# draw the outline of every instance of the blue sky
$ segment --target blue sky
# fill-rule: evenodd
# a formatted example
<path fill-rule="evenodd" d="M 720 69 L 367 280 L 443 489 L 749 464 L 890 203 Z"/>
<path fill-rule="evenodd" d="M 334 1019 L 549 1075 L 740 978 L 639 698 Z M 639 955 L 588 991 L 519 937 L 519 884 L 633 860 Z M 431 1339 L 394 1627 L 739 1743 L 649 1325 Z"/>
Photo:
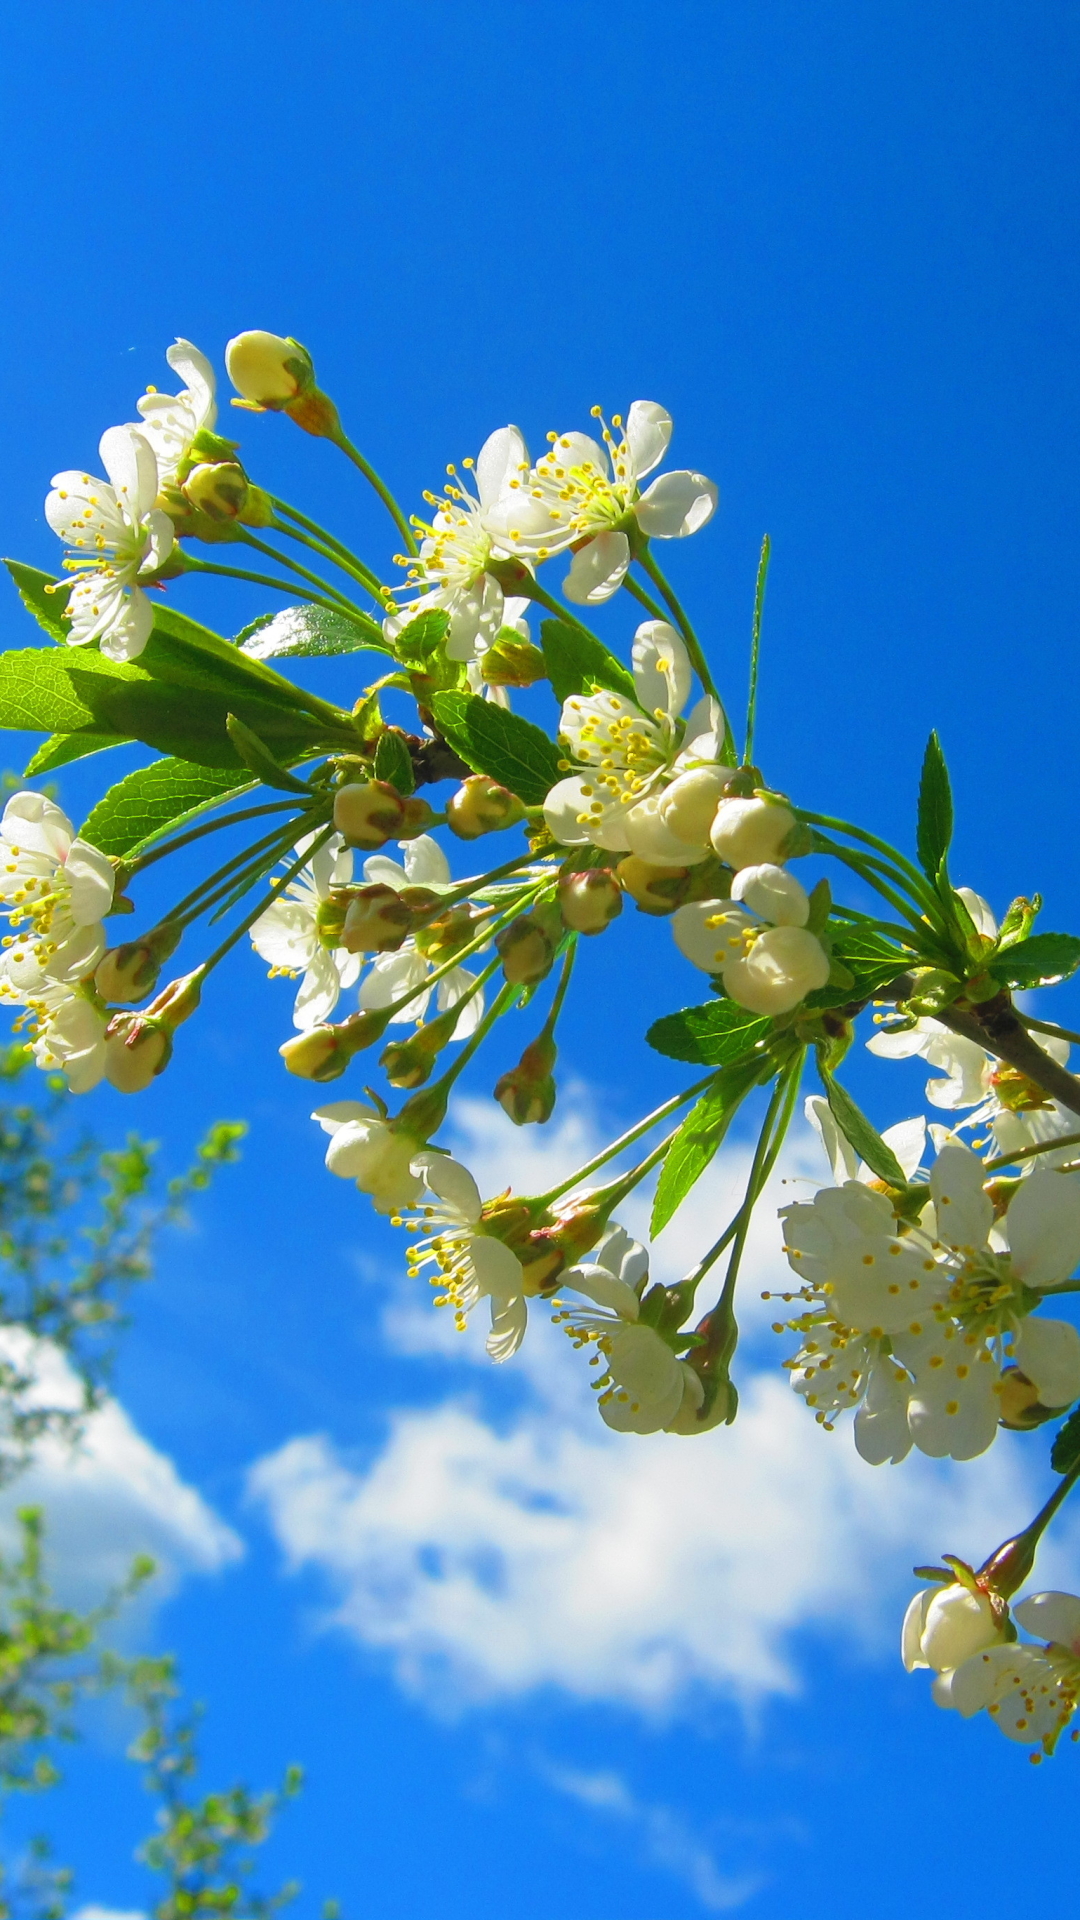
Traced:
<path fill-rule="evenodd" d="M 1077 20 L 1073 8 L 894 4 L 501 5 L 194 3 L 179 18 L 117 0 L 96 14 L 24 11 L 7 22 L 3 88 L 5 456 L 0 474 L 3 549 L 45 566 L 57 558 L 40 506 L 52 471 L 92 460 L 103 427 L 126 418 L 178 332 L 214 357 L 241 327 L 264 326 L 305 340 L 355 436 L 408 503 L 508 418 L 531 439 L 648 396 L 675 415 L 675 456 L 721 484 L 719 516 L 672 564 L 738 709 L 758 543 L 774 538 L 758 750 L 769 777 L 807 803 L 910 839 L 919 758 L 930 725 L 940 726 L 958 792 L 958 876 L 994 900 L 1041 889 L 1048 926 L 1069 926 L 1077 888 L 1073 677 L 1077 592 Z M 744 1416 L 731 1434 L 610 1446 L 583 1419 L 579 1378 L 540 1328 L 533 1358 L 495 1378 L 422 1315 L 399 1279 L 400 1245 L 323 1166 L 303 1087 L 278 1070 L 290 991 L 238 952 L 164 1077 L 138 1105 L 106 1093 L 90 1109 L 102 1131 L 139 1123 L 177 1163 L 210 1119 L 245 1114 L 251 1140 L 141 1299 L 117 1376 L 122 1408 L 75 1489 L 55 1462 L 42 1465 L 68 1578 L 151 1541 L 172 1568 L 172 1589 L 144 1631 L 180 1652 L 192 1689 L 211 1706 L 204 1744 L 212 1774 L 263 1781 L 297 1758 L 310 1777 L 272 1858 L 350 1912 L 397 1920 L 437 1898 L 444 1912 L 592 1913 L 599 1899 L 632 1920 L 785 1915 L 808 1888 L 834 1915 L 899 1915 L 934 1897 L 1034 1911 L 1065 1897 L 1065 1859 L 1043 1843 L 1074 1804 L 1073 1754 L 1035 1770 L 987 1726 L 955 1726 L 899 1668 L 893 1640 L 913 1558 L 991 1547 L 1046 1479 L 1043 1441 L 1012 1440 L 963 1473 L 858 1468 L 848 1434 L 821 1436 L 786 1391 L 761 1311 L 749 1306 Z M 666 930 L 625 918 L 587 958 L 563 1053 L 573 1084 L 550 1131 L 553 1160 L 669 1091 L 667 1068 L 624 1037 L 697 989 L 675 974 Z M 137 1909 L 147 1884 L 129 1856 L 146 1811 L 121 1757 L 124 1731 L 106 1719 L 71 1765 L 72 1791 L 54 1821 L 84 1900 Z M 269 417 L 241 422 L 251 471 L 356 538 L 382 567 L 393 548 L 373 505 L 326 450 Z M 499 1131 L 487 1067 L 471 1077 L 461 1145 L 493 1181 L 513 1151 L 518 1184 L 546 1142 Z M 854 1060 L 851 1082 L 882 1123 L 916 1109 L 919 1074 Z M 181 602 L 232 633 L 264 603 L 241 585 L 198 583 Z M 677 1266 L 744 1162 L 739 1141 L 663 1260 Z M 78 819 L 101 790 L 105 760 L 64 777 L 64 801 Z M 747 1281 L 777 1278 L 771 1227 L 756 1244 Z M 310 669 L 311 682 L 344 697 L 353 672 L 338 661 Z M 985 1809 L 1010 1796 L 1005 1846 L 987 1845 Z M 2 644 L 28 637 L 12 600 Z"/>

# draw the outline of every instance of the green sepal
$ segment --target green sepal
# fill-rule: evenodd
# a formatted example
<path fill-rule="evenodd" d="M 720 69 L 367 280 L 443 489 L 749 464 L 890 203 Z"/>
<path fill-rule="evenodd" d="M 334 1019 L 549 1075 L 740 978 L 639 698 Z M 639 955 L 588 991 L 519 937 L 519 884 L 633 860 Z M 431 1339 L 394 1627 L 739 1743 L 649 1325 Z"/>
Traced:
<path fill-rule="evenodd" d="M 1068 1473 L 1080 1460 L 1080 1406 L 1078 1406 L 1064 1423 L 1055 1436 L 1050 1455 L 1050 1464 L 1053 1470 L 1062 1475 Z"/>
<path fill-rule="evenodd" d="M 391 785 L 404 797 L 408 797 L 415 790 L 415 773 L 411 757 L 402 733 L 397 728 L 387 727 L 378 737 L 375 748 L 374 761 L 374 777 Z"/>

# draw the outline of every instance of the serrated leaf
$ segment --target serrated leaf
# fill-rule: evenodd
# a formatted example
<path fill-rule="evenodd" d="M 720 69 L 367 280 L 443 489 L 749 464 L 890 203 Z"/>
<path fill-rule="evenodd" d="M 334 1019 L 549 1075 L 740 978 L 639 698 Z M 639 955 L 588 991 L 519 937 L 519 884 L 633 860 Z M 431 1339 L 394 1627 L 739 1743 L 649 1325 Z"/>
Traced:
<path fill-rule="evenodd" d="M 17 589 L 23 604 L 50 638 L 60 644 L 67 644 L 69 630 L 62 618 L 72 583 L 57 583 L 50 574 L 11 559 L 6 559 L 4 563 Z M 58 590 L 52 592 L 45 591 L 53 586 Z"/>
<path fill-rule="evenodd" d="M 94 726 L 95 709 L 72 679 L 72 671 L 81 657 L 67 648 L 62 651 L 37 647 L 0 653 L 0 726 L 12 729 L 49 732 L 114 731 L 118 729 Z M 82 677 L 89 691 L 93 680 L 113 683 L 139 677 L 135 669 L 107 661 L 97 653 L 90 668 L 83 668 Z"/>
<path fill-rule="evenodd" d="M 132 773 L 112 787 L 94 807 L 79 833 L 109 856 L 130 857 L 171 829 L 177 829 L 206 809 L 249 792 L 257 782 L 238 769 L 217 770 L 166 757 Z"/>
<path fill-rule="evenodd" d="M 653 1205 L 650 1232 L 654 1238 L 669 1221 L 714 1157 L 742 1100 L 764 1076 L 767 1069 L 758 1055 L 725 1066 L 683 1122 L 663 1162 Z"/>
<path fill-rule="evenodd" d="M 80 759 L 122 744 L 131 744 L 128 736 L 111 733 L 75 732 L 52 734 L 37 750 L 24 769 L 24 777 L 34 777 Z"/>
<path fill-rule="evenodd" d="M 310 789 L 278 763 L 257 735 L 236 716 L 230 713 L 226 719 L 227 732 L 241 762 L 266 785 L 289 792 L 310 795 Z"/>
<path fill-rule="evenodd" d="M 1069 1417 L 1058 1431 L 1054 1439 L 1050 1456 L 1050 1464 L 1053 1470 L 1062 1475 L 1068 1473 L 1080 1460 L 1080 1406 Z"/>
<path fill-rule="evenodd" d="M 555 698 L 561 703 L 574 694 L 587 694 L 600 687 L 616 692 L 638 705 L 635 684 L 631 673 L 600 641 L 563 621 L 552 619 L 541 623 L 542 648 Z"/>
<path fill-rule="evenodd" d="M 562 774 L 558 749 L 542 730 L 518 715 L 476 695 L 453 692 L 436 695 L 433 714 L 445 740 L 474 771 L 484 773 L 512 791 L 528 807 L 540 806 Z"/>
<path fill-rule="evenodd" d="M 987 970 L 1002 986 L 1024 988 L 1053 984 L 1071 976 L 1080 965 L 1080 938 L 1066 934 L 1046 932 L 1019 941 L 990 960 Z"/>
<path fill-rule="evenodd" d="M 819 1069 L 833 1117 L 841 1133 L 874 1174 L 891 1186 L 902 1188 L 907 1186 L 907 1179 L 895 1155 L 845 1089 L 819 1060 Z"/>
<path fill-rule="evenodd" d="M 684 1009 L 660 1018 L 647 1030 L 646 1039 L 655 1050 L 667 1057 L 709 1066 L 725 1065 L 746 1053 L 769 1034 L 772 1024 L 769 1019 L 753 1015 L 729 999 L 719 999 L 709 1003 Z"/>
<path fill-rule="evenodd" d="M 918 804 L 917 847 L 919 861 L 928 878 L 936 885 L 951 842 L 953 829 L 953 807 L 949 777 L 938 735 L 935 730 L 930 736 L 925 753 L 921 773 Z"/>
<path fill-rule="evenodd" d="M 379 736 L 376 744 L 374 758 L 374 777 L 391 785 L 403 796 L 409 796 L 415 789 L 415 776 L 412 760 L 401 732 L 394 728 L 387 728 Z"/>
<path fill-rule="evenodd" d="M 846 986 L 832 979 L 825 987 L 811 991 L 806 997 L 805 1004 L 808 1009 L 824 1009 L 856 1000 L 872 999 L 878 992 L 900 976 L 913 964 L 913 956 L 869 929 L 853 928 L 834 921 L 829 926 L 832 960 L 844 967 L 852 982 Z"/>
<path fill-rule="evenodd" d="M 450 621 L 449 613 L 443 609 L 431 609 L 412 620 L 395 636 L 393 650 L 397 658 L 407 665 L 425 668 L 434 655 L 439 652 L 446 638 Z"/>
<path fill-rule="evenodd" d="M 323 607 L 299 605 L 260 618 L 236 635 L 236 646 L 247 658 L 262 661 L 283 657 L 309 657 L 339 655 L 361 650 L 392 651 L 376 622 L 335 612 Z"/>

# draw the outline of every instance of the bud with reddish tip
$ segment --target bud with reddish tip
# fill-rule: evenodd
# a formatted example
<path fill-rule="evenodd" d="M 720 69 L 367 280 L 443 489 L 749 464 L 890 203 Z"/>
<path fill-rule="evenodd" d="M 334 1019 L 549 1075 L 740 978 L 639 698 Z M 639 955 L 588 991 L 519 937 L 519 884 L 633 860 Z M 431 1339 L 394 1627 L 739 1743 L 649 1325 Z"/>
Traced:
<path fill-rule="evenodd" d="M 195 510 L 216 521 L 238 520 L 247 503 L 249 488 L 247 477 L 241 464 L 235 461 L 212 463 L 204 462 L 193 467 L 180 489 L 184 497 Z"/>
<path fill-rule="evenodd" d="M 553 1072 L 557 1057 L 557 1047 L 547 1028 L 525 1049 L 518 1065 L 502 1075 L 494 1088 L 494 1097 L 516 1125 L 543 1124 L 550 1118 L 556 1099 L 556 1088 Z"/>
<path fill-rule="evenodd" d="M 385 845 L 390 838 L 405 837 L 402 831 L 406 817 L 406 801 L 388 782 L 374 780 L 363 783 L 350 783 L 338 789 L 334 799 L 333 824 L 349 846 L 372 852 Z"/>
<path fill-rule="evenodd" d="M 152 990 L 157 981 L 162 964 L 175 951 L 183 931 L 176 923 L 164 922 L 139 939 L 108 950 L 99 963 L 94 976 L 96 991 L 107 1004 L 142 1000 Z"/>
<path fill-rule="evenodd" d="M 558 893 L 559 908 L 565 927 L 587 936 L 601 934 L 622 911 L 622 891 L 613 873 L 608 868 L 594 868 L 565 874 L 560 877 Z"/>
<path fill-rule="evenodd" d="M 388 885 L 379 883 L 366 886 L 353 893 L 344 917 L 341 944 L 351 953 L 384 953 L 398 951 L 410 930 L 415 917 L 412 908 L 404 902 L 399 891 Z"/>
<path fill-rule="evenodd" d="M 166 1068 L 172 1055 L 172 1039 L 166 1028 L 140 1014 L 119 1013 L 108 1024 L 105 1039 L 105 1076 L 113 1087 L 124 1093 L 136 1093 L 145 1090 L 154 1078 Z"/>
<path fill-rule="evenodd" d="M 355 1055 L 381 1038 L 389 1022 L 389 1010 L 378 1009 L 359 1013 L 338 1024 L 326 1023 L 292 1038 L 278 1049 L 286 1069 L 298 1077 L 320 1082 L 339 1078 Z"/>
<path fill-rule="evenodd" d="M 440 967 L 457 955 L 475 939 L 482 921 L 482 916 L 474 912 L 465 904 L 448 909 L 416 930 L 414 938 L 417 949 L 434 967 Z"/>
<path fill-rule="evenodd" d="M 554 962 L 559 928 L 552 925 L 552 912 L 540 908 L 515 920 L 496 937 L 495 944 L 502 959 L 504 976 L 508 985 L 534 986 L 549 973 Z"/>
<path fill-rule="evenodd" d="M 446 805 L 446 823 L 459 838 L 471 840 L 489 832 L 501 830 L 524 819 L 525 810 L 517 795 L 484 774 L 473 774 L 466 779 Z"/>
<path fill-rule="evenodd" d="M 636 855 L 629 855 L 618 862 L 615 872 L 621 888 L 630 896 L 641 911 L 658 916 L 672 914 L 684 901 L 692 882 L 692 870 L 687 867 L 663 867 L 650 864 Z"/>

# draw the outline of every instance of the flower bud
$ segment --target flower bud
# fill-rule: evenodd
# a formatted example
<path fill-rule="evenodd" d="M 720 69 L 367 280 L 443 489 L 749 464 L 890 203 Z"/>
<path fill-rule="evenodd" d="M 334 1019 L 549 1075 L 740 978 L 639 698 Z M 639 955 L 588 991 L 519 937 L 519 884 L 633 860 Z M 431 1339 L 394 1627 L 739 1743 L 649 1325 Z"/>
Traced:
<path fill-rule="evenodd" d="M 548 677 L 548 670 L 544 655 L 538 648 L 511 628 L 503 628 L 493 643 L 482 655 L 479 662 L 481 678 L 488 684 L 522 687 L 534 684 Z"/>
<path fill-rule="evenodd" d="M 340 943 L 351 953 L 382 953 L 396 951 L 402 944 L 411 927 L 414 915 L 397 890 L 387 884 L 372 884 L 353 893 L 344 916 Z"/>
<path fill-rule="evenodd" d="M 142 1092 L 168 1064 L 172 1053 L 172 1040 L 167 1030 L 143 1015 L 120 1013 L 108 1023 L 105 1040 L 105 1074 L 111 1085 L 122 1093 Z"/>
<path fill-rule="evenodd" d="M 797 927 L 805 927 L 810 909 L 809 898 L 798 880 L 786 869 L 775 864 L 763 863 L 740 868 L 732 883 L 731 898 L 748 906 L 752 911 L 773 924 Z"/>
<path fill-rule="evenodd" d="M 155 985 L 162 965 L 178 945 L 182 931 L 175 923 L 165 922 L 140 939 L 108 950 L 99 963 L 94 976 L 96 990 L 104 1002 L 109 1003 L 137 1001 L 144 998 Z"/>
<path fill-rule="evenodd" d="M 730 997 L 753 1013 L 775 1016 L 791 1011 L 812 991 L 824 987 L 828 981 L 830 970 L 829 958 L 817 937 L 804 928 L 792 926 L 774 926 L 759 934 L 744 957 L 737 954 L 722 967 L 724 987 Z"/>
<path fill-rule="evenodd" d="M 543 1124 L 550 1118 L 556 1101 L 556 1087 L 552 1072 L 557 1058 L 557 1050 L 551 1035 L 546 1030 L 525 1049 L 518 1065 L 501 1076 L 494 1089 L 494 1097 L 516 1125 Z"/>
<path fill-rule="evenodd" d="M 1000 1384 L 999 1418 L 1001 1426 L 1014 1431 L 1030 1431 L 1047 1422 L 1060 1416 L 1061 1408 L 1051 1409 L 1041 1403 L 1038 1390 L 1032 1381 L 1017 1367 L 1007 1367 L 1002 1374 Z"/>
<path fill-rule="evenodd" d="M 140 1018 L 158 1021 L 169 1032 L 173 1031 L 196 1011 L 201 1001 L 201 991 L 204 974 L 201 967 L 167 984 Z"/>
<path fill-rule="evenodd" d="M 227 344 L 225 358 L 229 378 L 249 407 L 261 410 L 282 410 L 299 395 L 314 387 L 314 369 L 310 354 L 291 337 L 283 337 L 261 330 L 252 330 L 235 337 Z"/>
<path fill-rule="evenodd" d="M 341 1023 L 318 1026 L 285 1042 L 278 1050 L 287 1070 L 298 1077 L 321 1082 L 336 1079 L 345 1071 L 354 1055 L 381 1038 L 389 1022 L 389 1010 L 378 1009 L 358 1013 Z"/>
<path fill-rule="evenodd" d="M 972 1655 L 1003 1640 L 1003 1633 L 998 1612 L 987 1595 L 970 1590 L 958 1581 L 940 1588 L 927 1599 L 924 1594 L 917 1597 L 924 1604 L 918 1641 L 919 1662 L 938 1672 L 954 1669 Z"/>
<path fill-rule="evenodd" d="M 715 852 L 736 871 L 746 866 L 779 862 L 783 857 L 784 846 L 796 826 L 795 815 L 781 802 L 757 796 L 752 798 L 731 798 L 720 801 L 711 827 L 710 838 Z"/>
<path fill-rule="evenodd" d="M 350 783 L 338 789 L 334 801 L 334 826 L 342 835 L 348 845 L 368 851 L 378 850 L 392 837 L 401 837 L 407 803 L 388 782 L 372 781 L 364 783 Z"/>
<path fill-rule="evenodd" d="M 633 899 L 640 910 L 653 915 L 672 914 L 681 904 L 691 883 L 691 871 L 689 867 L 656 866 L 633 854 L 619 861 L 615 870 L 620 886 Z"/>
<path fill-rule="evenodd" d="M 247 502 L 249 484 L 244 469 L 238 462 L 200 463 L 191 470 L 181 489 L 183 496 L 195 510 L 216 521 L 238 520 Z"/>
<path fill-rule="evenodd" d="M 524 819 L 526 810 L 514 794 L 486 775 L 475 774 L 468 777 L 448 802 L 446 808 L 446 823 L 456 835 L 465 840 L 472 840 L 486 833 L 504 828 Z"/>
<path fill-rule="evenodd" d="M 631 853 L 655 865 L 679 868 L 706 860 L 710 853 L 707 835 L 703 834 L 699 842 L 693 845 L 675 835 L 665 821 L 661 812 L 661 796 L 653 794 L 638 802 L 623 814 L 622 823 Z"/>
<path fill-rule="evenodd" d="M 401 1089 L 410 1090 L 422 1085 L 428 1078 L 437 1055 L 453 1036 L 461 1009 L 460 1004 L 455 1004 L 419 1029 L 407 1040 L 391 1042 L 380 1057 L 380 1063 L 391 1085 Z"/>
<path fill-rule="evenodd" d="M 659 812 L 664 824 L 677 840 L 698 845 L 706 842 L 719 804 L 726 790 L 732 770 L 716 766 L 702 766 L 679 775 L 659 796 Z"/>
<path fill-rule="evenodd" d="M 534 911 L 515 920 L 496 937 L 495 944 L 502 959 L 505 981 L 512 985 L 535 985 L 550 972 L 555 956 L 555 941 L 545 923 L 546 917 Z"/>
<path fill-rule="evenodd" d="M 558 892 L 559 907 L 565 927 L 588 936 L 600 934 L 622 912 L 622 892 L 614 875 L 608 868 L 594 868 L 565 874 L 560 877 Z"/>
<path fill-rule="evenodd" d="M 465 904 L 448 909 L 416 930 L 415 943 L 418 951 L 435 967 L 441 966 L 470 944 L 477 934 L 482 917 L 475 913 Z"/>

